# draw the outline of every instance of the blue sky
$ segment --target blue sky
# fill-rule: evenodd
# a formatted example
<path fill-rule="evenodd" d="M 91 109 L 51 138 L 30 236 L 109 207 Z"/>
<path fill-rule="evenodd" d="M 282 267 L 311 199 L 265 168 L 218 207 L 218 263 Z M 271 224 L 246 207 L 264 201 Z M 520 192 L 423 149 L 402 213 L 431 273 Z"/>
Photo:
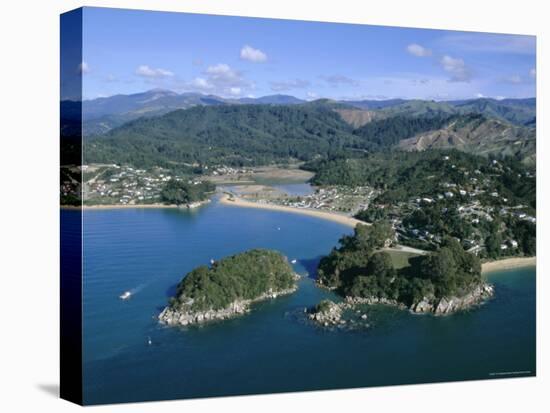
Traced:
<path fill-rule="evenodd" d="M 481 97 L 510 98 L 535 96 L 535 36 L 526 36 L 312 22 L 112 9 L 86 8 L 84 12 L 83 61 L 79 70 L 84 74 L 83 96 L 88 99 L 119 94 L 136 93 L 155 88 L 163 88 L 181 92 L 198 92 L 226 97 L 258 97 L 277 93 L 294 95 L 300 98 L 367 99 L 412 98 L 443 100 Z"/>

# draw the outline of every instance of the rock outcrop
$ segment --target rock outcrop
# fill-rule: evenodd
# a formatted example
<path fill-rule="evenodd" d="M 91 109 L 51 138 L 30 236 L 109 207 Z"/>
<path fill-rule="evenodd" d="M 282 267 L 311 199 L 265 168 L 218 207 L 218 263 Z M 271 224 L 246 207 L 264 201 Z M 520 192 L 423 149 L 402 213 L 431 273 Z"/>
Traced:
<path fill-rule="evenodd" d="M 484 283 L 477 286 L 471 291 L 463 296 L 457 297 L 445 297 L 438 299 L 431 297 L 425 297 L 420 301 L 410 307 L 410 310 L 415 313 L 432 313 L 436 315 L 444 315 L 467 309 L 480 304 L 494 294 L 494 287 Z"/>
<path fill-rule="evenodd" d="M 353 297 L 349 296 L 345 298 L 346 303 L 352 308 L 356 305 L 375 305 L 373 304 L 389 305 L 404 309 L 408 308 L 403 304 L 398 301 L 385 298 L 375 297 Z"/>
<path fill-rule="evenodd" d="M 360 303 L 347 300 L 337 303 L 330 300 L 324 300 L 308 311 L 308 318 L 319 326 L 332 328 L 333 327 L 348 329 L 352 330 L 370 326 L 367 322 L 368 316 L 363 310 L 356 308 L 356 304 Z"/>
<path fill-rule="evenodd" d="M 344 309 L 342 303 L 338 304 L 332 301 L 328 300 L 323 300 L 309 312 L 309 319 L 321 325 L 326 326 L 332 326 L 346 323 L 342 318 L 342 314 Z"/>
<path fill-rule="evenodd" d="M 297 290 L 297 285 L 291 288 L 277 291 L 270 291 L 251 300 L 240 300 L 232 302 L 230 305 L 222 309 L 210 309 L 202 311 L 191 310 L 191 306 L 182 306 L 176 307 L 168 306 L 159 314 L 158 318 L 160 323 L 170 326 L 186 326 L 202 324 L 209 322 L 229 319 L 246 314 L 250 311 L 251 304 L 270 299 L 274 299 L 280 296 L 290 294 Z"/>
<path fill-rule="evenodd" d="M 193 202 L 186 204 L 186 207 L 189 209 L 195 209 L 208 204 L 212 201 L 210 199 L 206 199 L 208 200 L 205 200 Z"/>
<path fill-rule="evenodd" d="M 373 297 L 355 297 L 347 296 L 344 302 L 338 304 L 332 303 L 332 307 L 326 307 L 325 311 L 313 311 L 310 315 L 310 319 L 323 323 L 325 322 L 329 325 L 334 324 L 340 321 L 342 311 L 347 309 L 351 310 L 355 309 L 357 305 L 373 305 L 377 304 L 393 306 L 405 310 L 407 309 L 413 313 L 422 314 L 446 315 L 471 308 L 482 303 L 494 294 L 494 287 L 488 284 L 482 283 L 475 287 L 468 293 L 462 296 L 444 297 L 438 299 L 434 297 L 424 297 L 419 301 L 409 306 L 399 301 L 385 298 Z M 334 318 L 338 313 L 332 308 L 336 306 L 340 312 L 339 319 Z"/>

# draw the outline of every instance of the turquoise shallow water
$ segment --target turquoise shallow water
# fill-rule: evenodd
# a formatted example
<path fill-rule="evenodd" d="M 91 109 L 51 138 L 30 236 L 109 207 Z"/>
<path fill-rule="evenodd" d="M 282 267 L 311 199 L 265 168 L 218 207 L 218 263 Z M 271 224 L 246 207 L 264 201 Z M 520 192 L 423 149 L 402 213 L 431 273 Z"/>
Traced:
<path fill-rule="evenodd" d="M 261 210 L 242 209 L 213 203 L 197 211 L 159 210 L 105 210 L 84 212 L 84 398 L 88 404 L 338 388 L 535 375 L 535 270 L 531 268 L 494 273 L 489 277 L 496 287 L 496 298 L 476 310 L 447 317 L 417 316 L 390 308 L 377 307 L 370 310 L 371 329 L 352 332 L 322 330 L 304 321 L 303 309 L 332 294 L 315 287 L 312 278 L 304 275 L 295 294 L 257 305 L 251 314 L 241 318 L 199 328 L 180 329 L 159 327 L 156 318 L 182 276 L 197 265 L 254 247 L 273 248 L 298 261 L 295 266 L 298 273 L 313 275 L 317 260 L 334 246 L 340 237 L 352 230 L 335 223 L 301 215 Z M 134 293 L 130 300 L 122 301 L 117 297 L 128 289 Z"/>

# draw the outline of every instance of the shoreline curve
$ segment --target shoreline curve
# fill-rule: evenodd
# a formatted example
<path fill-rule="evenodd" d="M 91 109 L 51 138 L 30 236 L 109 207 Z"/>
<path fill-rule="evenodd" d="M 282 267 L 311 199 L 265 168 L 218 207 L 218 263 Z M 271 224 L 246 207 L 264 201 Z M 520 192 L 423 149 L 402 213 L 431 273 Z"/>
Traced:
<path fill-rule="evenodd" d="M 531 257 L 513 257 L 482 263 L 482 273 L 485 274 L 496 272 L 501 270 L 505 270 L 518 268 L 529 267 L 536 267 L 536 256 Z"/>
<path fill-rule="evenodd" d="M 332 221 L 350 227 L 355 228 L 358 224 L 369 225 L 369 224 L 349 216 L 339 214 L 330 212 L 308 209 L 302 209 L 279 205 L 264 203 L 260 203 L 244 200 L 241 198 L 232 196 L 231 200 L 228 194 L 223 194 L 219 199 L 219 203 L 230 206 L 278 211 L 306 215 Z"/>

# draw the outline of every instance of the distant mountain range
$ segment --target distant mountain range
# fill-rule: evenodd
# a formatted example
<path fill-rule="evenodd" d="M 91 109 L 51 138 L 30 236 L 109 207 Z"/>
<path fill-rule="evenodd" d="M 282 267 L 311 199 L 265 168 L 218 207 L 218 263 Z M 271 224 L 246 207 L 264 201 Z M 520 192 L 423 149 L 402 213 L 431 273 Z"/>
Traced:
<path fill-rule="evenodd" d="M 420 150 L 450 148 L 487 156 L 511 156 L 525 163 L 535 163 L 535 131 L 534 127 L 518 124 L 520 119 L 525 119 L 529 108 L 534 108 L 528 100 L 506 102 L 495 106 L 495 101 L 436 102 L 413 100 L 368 110 L 355 107 L 346 102 L 339 102 L 326 99 L 300 103 L 296 98 L 281 95 L 261 98 L 261 102 L 222 100 L 213 96 L 190 94 L 181 95 L 150 92 L 139 100 L 123 101 L 126 109 L 133 108 L 132 114 L 141 113 L 136 119 L 125 122 L 103 133 L 88 137 L 85 149 L 86 162 L 130 163 L 140 167 L 157 165 L 187 167 L 216 164 L 237 165 L 260 165 L 291 160 L 307 161 L 318 158 L 351 157 L 392 148 L 403 150 Z M 186 109 L 168 109 L 169 104 L 182 104 L 186 98 L 190 107 Z M 87 103 L 104 119 L 106 115 L 91 101 Z M 149 116 L 155 110 L 163 115 Z M 158 101 L 166 102 L 161 108 Z M 516 121 L 512 123 L 505 116 Z"/>
<path fill-rule="evenodd" d="M 308 105 L 315 104 L 332 105 L 341 111 L 341 115 L 355 126 L 359 126 L 371 120 L 400 115 L 405 116 L 432 116 L 475 113 L 521 126 L 535 127 L 536 121 L 536 98 L 499 100 L 487 98 L 453 101 L 407 100 L 402 99 L 338 101 L 325 99 L 310 102 L 288 95 L 279 94 L 255 98 L 245 98 L 233 99 L 197 93 L 179 93 L 162 89 L 154 89 L 146 92 L 127 95 L 119 95 L 82 101 L 84 135 L 104 134 L 112 129 L 137 118 L 157 116 L 179 109 L 186 109 L 197 106 L 240 105 L 246 104 L 279 105 Z M 62 118 L 68 119 L 80 110 L 80 103 L 71 101 L 61 101 Z"/>
<path fill-rule="evenodd" d="M 275 104 L 279 105 L 298 104 L 306 102 L 292 96 L 282 95 L 274 95 L 257 98 L 228 99 L 213 95 L 205 95 L 198 93 L 185 93 L 179 94 L 172 91 L 161 89 L 154 89 L 146 92 L 127 95 L 118 95 L 90 100 L 83 100 L 82 105 L 84 124 L 84 133 L 88 135 L 104 133 L 129 121 L 145 116 L 158 116 L 179 109 L 185 109 L 197 106 L 210 106 L 236 104 Z M 65 103 L 70 106 L 75 102 Z"/>

